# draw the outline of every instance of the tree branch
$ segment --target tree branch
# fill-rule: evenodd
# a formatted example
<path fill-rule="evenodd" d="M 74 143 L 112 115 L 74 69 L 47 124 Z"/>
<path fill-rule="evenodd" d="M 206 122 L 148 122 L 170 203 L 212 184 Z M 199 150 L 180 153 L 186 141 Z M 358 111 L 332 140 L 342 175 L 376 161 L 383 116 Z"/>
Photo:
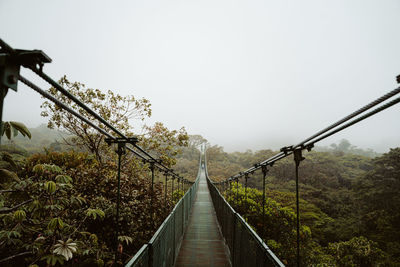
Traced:
<path fill-rule="evenodd" d="M 10 189 L 6 190 L 0 190 L 0 193 L 5 193 L 14 192 L 18 192 L 18 190 L 15 190 Z"/>
<path fill-rule="evenodd" d="M 8 261 L 14 258 L 30 254 L 31 254 L 33 253 L 29 251 L 25 251 L 27 252 L 24 252 L 11 256 L 8 257 L 0 260 L 0 264 L 2 262 Z"/>
<path fill-rule="evenodd" d="M 29 199 L 29 200 L 23 202 L 11 208 L 4 208 L 0 209 L 0 214 L 9 213 L 7 212 L 13 211 L 24 205 L 33 201 L 33 199 Z"/>

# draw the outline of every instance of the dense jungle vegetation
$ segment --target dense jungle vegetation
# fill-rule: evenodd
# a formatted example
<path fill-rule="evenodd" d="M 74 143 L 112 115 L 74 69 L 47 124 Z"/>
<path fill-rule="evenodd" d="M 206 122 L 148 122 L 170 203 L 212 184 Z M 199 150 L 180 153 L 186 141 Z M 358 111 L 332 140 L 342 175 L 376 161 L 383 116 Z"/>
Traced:
<path fill-rule="evenodd" d="M 371 150 L 364 150 L 354 147 L 345 139 L 338 144 L 334 144 L 329 148 L 316 148 L 322 152 L 310 152 L 305 154 L 306 159 L 300 165 L 300 181 L 301 256 L 302 266 L 371 266 L 400 266 L 400 148 L 395 148 L 380 156 Z M 241 214 L 286 265 L 296 266 L 296 232 L 294 162 L 292 156 L 276 163 L 269 170 L 266 181 L 266 210 L 265 221 L 262 220 L 262 173 L 255 173 L 248 178 L 247 199 L 244 184 L 244 178 L 239 181 L 239 185 L 232 183 L 232 191 L 224 191 L 225 196 L 233 207 Z M 220 146 L 210 146 L 207 151 L 209 177 L 215 181 L 221 181 L 277 153 L 269 150 L 226 153 Z"/>
<path fill-rule="evenodd" d="M 120 264 L 124 263 L 132 257 L 142 245 L 148 241 L 182 195 L 182 191 L 178 190 L 175 182 L 175 191 L 171 193 L 171 183 L 166 198 L 163 183 L 165 174 L 156 170 L 156 182 L 153 191 L 151 187 L 151 175 L 149 164 L 134 157 L 132 153 L 125 154 L 122 159 L 121 200 L 118 243 L 115 238 L 117 186 L 117 155 L 113 146 L 108 146 L 104 141 L 104 137 L 88 126 L 50 102 L 44 101 L 42 115 L 49 118 L 48 125 L 29 130 L 20 122 L 5 122 L 2 133 L 2 145 L 0 151 L 0 266 L 112 266 L 115 262 L 114 256 L 118 248 L 116 259 Z M 132 96 L 124 97 L 109 91 L 105 93 L 100 90 L 87 88 L 79 82 L 71 83 L 64 76 L 59 82 L 81 100 L 127 136 L 138 136 L 140 146 L 162 161 L 164 165 L 171 167 L 176 164 L 176 156 L 182 147 L 188 146 L 188 136 L 184 128 L 177 130 L 169 130 L 161 122 L 134 130 L 132 122 L 145 121 L 151 114 L 151 105 L 147 99 L 136 99 Z M 91 116 L 57 92 L 53 87 L 47 91 L 87 117 L 95 121 Z M 107 130 L 103 125 L 99 124 L 101 128 Z"/>
<path fill-rule="evenodd" d="M 59 265 L 80 266 L 109 266 L 115 263 L 114 256 L 117 245 L 115 241 L 116 180 L 117 158 L 115 151 L 104 142 L 104 138 L 86 125 L 45 100 L 42 115 L 49 118 L 49 125 L 27 130 L 22 124 L 6 124 L 0 151 L 0 266 L 55 266 Z M 354 147 L 345 139 L 339 143 L 304 154 L 306 158 L 300 165 L 301 254 L 302 266 L 400 266 L 400 148 L 395 148 L 382 155 Z M 59 81 L 84 102 L 127 135 L 140 137 L 140 145 L 186 178 L 194 180 L 197 174 L 199 154 L 198 146 L 207 140 L 198 135 L 188 135 L 184 129 L 170 130 L 160 123 L 138 129 L 132 127 L 132 121 L 145 121 L 151 114 L 151 106 L 148 100 L 121 96 L 110 91 L 105 92 L 87 88 L 82 83 L 71 83 L 64 77 Z M 264 220 L 262 214 L 262 175 L 255 172 L 248 180 L 248 189 L 244 189 L 244 180 L 232 185 L 232 191 L 224 191 L 225 196 L 233 207 L 244 217 L 282 261 L 289 266 L 295 266 L 296 240 L 294 163 L 292 158 L 287 158 L 276 163 L 268 172 L 266 190 L 266 214 Z M 169 183 L 167 198 L 164 198 L 163 173 L 157 172 L 156 186 L 152 192 L 149 165 L 128 153 L 123 157 L 122 170 L 121 205 L 119 245 L 117 258 L 120 263 L 126 262 L 151 237 L 183 193 L 177 189 L 173 194 Z M 216 182 L 221 181 L 275 154 L 275 151 L 267 150 L 226 153 L 222 147 L 209 145 L 207 152 L 209 177 Z M 91 117 L 50 87 L 49 92 L 86 116 Z M 6 142 L 5 137 L 12 139 Z"/>

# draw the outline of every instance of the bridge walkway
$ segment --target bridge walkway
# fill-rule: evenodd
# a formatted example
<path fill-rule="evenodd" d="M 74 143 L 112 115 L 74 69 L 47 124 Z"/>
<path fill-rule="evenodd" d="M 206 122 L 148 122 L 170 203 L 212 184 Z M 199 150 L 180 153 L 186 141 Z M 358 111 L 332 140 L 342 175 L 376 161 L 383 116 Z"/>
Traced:
<path fill-rule="evenodd" d="M 219 227 L 211 197 L 207 183 L 204 169 L 202 169 L 199 179 L 199 186 L 193 207 L 189 219 L 188 224 L 176 262 L 175 267 L 189 267 L 193 266 L 202 267 L 231 267 L 228 254 L 228 249 L 225 243 Z"/>

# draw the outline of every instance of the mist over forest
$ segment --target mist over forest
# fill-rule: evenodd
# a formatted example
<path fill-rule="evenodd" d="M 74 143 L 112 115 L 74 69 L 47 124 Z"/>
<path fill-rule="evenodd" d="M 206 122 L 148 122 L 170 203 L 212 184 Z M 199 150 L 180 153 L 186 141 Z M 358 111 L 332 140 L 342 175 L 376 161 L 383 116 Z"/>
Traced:
<path fill-rule="evenodd" d="M 382 154 L 370 149 L 359 148 L 346 139 L 328 146 L 315 146 L 311 152 L 305 153 L 306 160 L 300 166 L 301 265 L 328 264 L 339 266 L 375 266 L 380 265 L 397 266 L 400 261 L 400 230 L 398 226 L 400 203 L 397 198 L 400 187 L 400 151 L 398 147 Z M 33 174 L 39 168 L 48 168 L 47 173 L 64 172 L 75 179 L 67 182 L 75 184 L 84 191 L 73 193 L 78 197 L 82 193 L 86 195 L 86 200 L 96 204 L 97 209 L 88 209 L 86 214 L 93 214 L 93 221 L 84 228 L 106 245 L 110 237 L 104 234 L 104 230 L 113 213 L 107 211 L 107 206 L 112 205 L 112 191 L 104 190 L 112 185 L 112 180 L 107 179 L 105 184 L 102 177 L 109 176 L 114 163 L 104 160 L 104 156 L 90 156 L 88 149 L 80 145 L 76 146 L 76 135 L 42 126 L 29 129 L 31 139 L 18 135 L 8 140 L 4 138 L 0 148 L 3 155 L 0 166 L 4 173 L 15 170 L 21 178 L 28 173 Z M 276 163 L 270 170 L 267 177 L 265 190 L 267 211 L 265 215 L 261 214 L 262 177 L 260 172 L 253 173 L 246 182 L 242 179 L 229 185 L 219 185 L 219 188 L 232 207 L 241 214 L 256 231 L 283 263 L 289 266 L 295 265 L 296 259 L 293 243 L 295 239 L 295 201 L 293 159 L 287 158 Z M 242 152 L 227 152 L 220 146 L 211 144 L 200 135 L 175 136 L 175 131 L 170 132 L 160 124 L 155 126 L 152 141 L 162 145 L 168 139 L 174 143 L 169 153 L 170 163 L 176 171 L 193 182 L 197 174 L 199 147 L 203 142 L 207 144 L 207 166 L 210 178 L 217 184 L 278 152 L 269 148 L 253 151 L 249 149 Z M 132 229 L 149 229 L 138 234 L 126 229 L 121 241 L 131 256 L 139 249 L 139 245 L 149 239 L 175 202 L 183 192 L 178 191 L 168 195 L 168 207 L 160 210 L 156 220 L 148 224 L 151 215 L 145 212 L 146 206 L 141 204 L 136 212 L 132 213 L 130 204 L 124 203 L 128 213 L 122 213 L 122 225 L 132 220 L 142 220 Z M 133 197 L 148 197 L 148 192 L 142 190 L 149 186 L 148 165 L 140 167 L 136 163 L 126 169 L 124 184 L 143 192 Z M 95 259 L 78 253 L 74 257 L 85 264 L 96 260 L 99 264 L 111 259 L 109 252 L 105 251 L 104 257 Z M 20 232 L 27 231 L 23 227 L 6 242 L 25 242 L 17 236 Z M 163 180 L 156 178 L 156 193 L 162 195 Z M 29 210 L 12 215 L 18 220 L 25 220 Z M 103 218 L 102 227 L 92 227 L 96 217 Z M 98 251 L 94 244 L 84 244 L 89 251 Z M 55 262 L 64 263 L 64 258 L 54 258 Z M 87 171 L 82 172 L 87 164 L 92 165 Z M 262 227 L 265 223 L 269 225 L 267 231 Z M 14 233 L 2 230 L 3 235 Z M 2 249 L 1 254 L 7 255 L 7 250 Z M 63 223 L 73 224 L 65 218 Z M 99 201 L 98 197 L 99 191 L 103 200 Z M 19 179 L 14 186 L 21 186 Z M 125 197 L 130 196 L 129 192 L 125 192 Z M 167 184 L 167 188 L 171 188 L 172 184 Z M 176 151 L 173 157 L 171 151 Z M 47 257 L 56 257 L 52 254 Z"/>

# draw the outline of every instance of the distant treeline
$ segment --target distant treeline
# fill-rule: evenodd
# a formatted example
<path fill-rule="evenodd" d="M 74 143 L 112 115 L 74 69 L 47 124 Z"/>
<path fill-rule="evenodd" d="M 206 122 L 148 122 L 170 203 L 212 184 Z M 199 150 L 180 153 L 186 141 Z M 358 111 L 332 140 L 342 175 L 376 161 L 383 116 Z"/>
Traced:
<path fill-rule="evenodd" d="M 325 264 L 340 266 L 400 266 L 400 261 L 400 178 L 400 148 L 391 149 L 388 153 L 379 154 L 369 149 L 365 150 L 355 147 L 346 139 L 327 148 L 319 148 L 305 154 L 306 159 L 300 164 L 300 207 L 302 230 L 302 265 Z M 268 171 L 266 190 L 268 208 L 267 212 L 268 230 L 263 237 L 274 252 L 289 266 L 295 265 L 295 183 L 294 162 L 291 156 L 276 163 Z M 215 181 L 221 181 L 277 153 L 271 150 L 250 151 L 226 153 L 221 146 L 209 146 L 207 152 L 209 177 Z M 260 172 L 256 172 L 248 178 L 247 201 L 245 198 L 244 179 L 239 180 L 239 202 L 232 196 L 236 196 L 236 186 L 233 187 L 234 193 L 225 195 L 236 210 L 240 212 L 257 231 L 261 236 L 263 223 L 261 213 L 262 177 Z M 178 158 L 177 167 L 181 171 L 193 176 L 196 169 L 197 160 L 196 145 L 207 140 L 199 136 L 190 136 L 189 145 Z"/>

